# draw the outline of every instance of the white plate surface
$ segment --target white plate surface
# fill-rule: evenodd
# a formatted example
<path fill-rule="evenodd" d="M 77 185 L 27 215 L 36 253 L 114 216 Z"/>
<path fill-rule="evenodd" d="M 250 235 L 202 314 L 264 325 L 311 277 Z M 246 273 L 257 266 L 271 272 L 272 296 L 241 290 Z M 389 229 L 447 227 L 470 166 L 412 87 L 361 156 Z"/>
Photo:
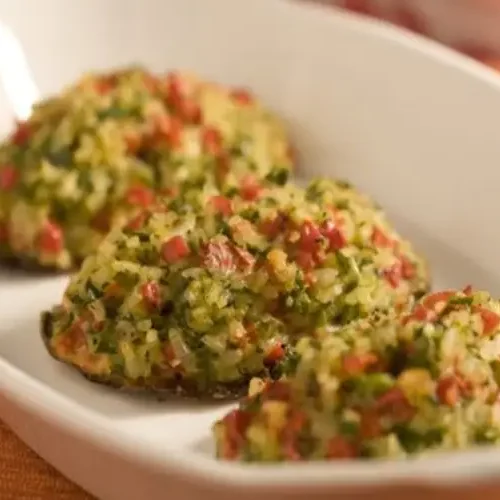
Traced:
<path fill-rule="evenodd" d="M 303 176 L 322 174 L 346 177 L 377 198 L 397 221 L 399 228 L 429 256 L 437 286 L 463 286 L 469 282 L 500 295 L 500 232 L 497 224 L 500 202 L 495 190 L 500 184 L 500 78 L 493 72 L 446 49 L 377 22 L 361 20 L 352 15 L 275 0 L 111 0 L 107 1 L 23 0 L 16 2 L 0 1 L 0 17 L 20 38 L 41 93 L 54 92 L 83 71 L 137 61 L 156 69 L 175 67 L 189 68 L 226 83 L 246 84 L 286 118 L 299 147 Z M 53 361 L 45 352 L 38 334 L 39 311 L 59 300 L 67 278 L 0 273 L 0 414 L 26 442 L 68 476 L 103 499 L 141 499 L 193 498 L 196 493 L 221 499 L 256 497 L 290 498 L 304 490 L 310 495 L 346 492 L 401 480 L 428 484 L 480 480 L 500 472 L 500 450 L 480 450 L 410 462 L 311 464 L 260 467 L 223 464 L 213 459 L 209 425 L 227 410 L 227 406 L 177 402 L 160 403 L 143 398 L 132 398 L 89 383 L 68 368 Z M 5 94 L 0 101 L 4 111 L 1 126 L 8 127 L 7 116 L 14 111 Z M 32 9 L 42 5 L 46 16 L 43 27 Z"/>

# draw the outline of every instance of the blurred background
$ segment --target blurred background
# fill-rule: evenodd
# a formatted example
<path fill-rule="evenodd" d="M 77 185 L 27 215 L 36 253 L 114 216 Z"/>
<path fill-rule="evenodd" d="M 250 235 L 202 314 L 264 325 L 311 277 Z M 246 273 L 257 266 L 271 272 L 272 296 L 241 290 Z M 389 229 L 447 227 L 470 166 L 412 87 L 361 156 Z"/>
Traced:
<path fill-rule="evenodd" d="M 439 41 L 476 59 L 500 70 L 500 0 L 300 0 L 337 8 L 344 8 L 396 24 Z"/>

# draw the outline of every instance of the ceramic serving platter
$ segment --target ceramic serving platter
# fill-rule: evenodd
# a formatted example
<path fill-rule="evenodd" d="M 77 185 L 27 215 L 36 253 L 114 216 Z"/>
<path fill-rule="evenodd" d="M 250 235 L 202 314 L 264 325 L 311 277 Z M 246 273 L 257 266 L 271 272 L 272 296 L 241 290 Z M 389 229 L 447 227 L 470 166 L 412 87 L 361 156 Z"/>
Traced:
<path fill-rule="evenodd" d="M 286 118 L 299 151 L 301 176 L 328 175 L 347 178 L 376 198 L 395 220 L 400 230 L 428 256 L 434 272 L 436 286 L 463 286 L 470 283 L 500 294 L 500 231 L 498 227 L 500 171 L 500 79 L 494 72 L 443 47 L 384 24 L 330 9 L 279 0 L 107 0 L 0 1 L 0 20 L 20 39 L 30 70 L 17 78 L 32 76 L 41 95 L 54 92 L 86 70 L 137 62 L 155 69 L 186 68 L 226 83 L 250 86 L 267 103 Z M 100 498 L 122 500 L 176 498 L 242 498 L 347 497 L 393 487 L 447 488 L 461 483 L 482 483 L 500 472 L 500 449 L 477 450 L 411 461 L 250 466 L 222 463 L 214 460 L 210 424 L 229 407 L 182 401 L 161 402 L 129 396 L 92 384 L 47 356 L 38 333 L 39 311 L 58 301 L 68 278 L 3 271 L 0 276 L 0 415 L 27 443 L 62 472 Z M 1 94 L 1 124 L 4 133 L 34 93 L 33 87 L 18 84 Z M 2 60 L 2 71 L 13 67 Z M 9 55 L 3 49 L 0 60 Z"/>

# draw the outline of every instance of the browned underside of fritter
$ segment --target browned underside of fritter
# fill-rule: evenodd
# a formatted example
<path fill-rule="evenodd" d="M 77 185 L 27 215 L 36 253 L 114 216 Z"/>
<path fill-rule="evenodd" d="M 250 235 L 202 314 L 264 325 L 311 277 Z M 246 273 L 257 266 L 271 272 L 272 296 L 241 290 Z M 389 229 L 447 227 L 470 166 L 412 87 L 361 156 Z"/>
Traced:
<path fill-rule="evenodd" d="M 229 401 L 238 399 L 247 394 L 250 377 L 237 383 L 225 384 L 214 384 L 206 388 L 201 389 L 192 381 L 180 379 L 157 379 L 140 383 L 126 379 L 118 375 L 101 376 L 86 373 L 82 368 L 68 361 L 60 359 L 55 352 L 51 343 L 52 329 L 52 313 L 44 312 L 41 317 L 40 328 L 41 337 L 48 352 L 56 360 L 72 367 L 82 374 L 87 380 L 129 393 L 150 394 L 160 401 L 174 397 L 178 397 L 208 401 Z M 265 377 L 264 373 L 254 375 Z"/>
<path fill-rule="evenodd" d="M 32 273 L 45 275 L 63 274 L 77 271 L 82 262 L 82 259 L 69 268 L 61 268 L 54 265 L 43 265 L 35 259 L 23 256 L 15 256 L 11 255 L 7 256 L 0 256 L 0 266 L 6 269 L 17 271 L 23 271 Z"/>

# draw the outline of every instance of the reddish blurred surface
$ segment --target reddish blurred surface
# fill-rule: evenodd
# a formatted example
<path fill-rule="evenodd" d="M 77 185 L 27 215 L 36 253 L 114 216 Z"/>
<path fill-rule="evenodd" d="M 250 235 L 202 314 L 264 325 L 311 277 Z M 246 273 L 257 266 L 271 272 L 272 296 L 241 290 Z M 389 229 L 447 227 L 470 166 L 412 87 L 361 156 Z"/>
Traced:
<path fill-rule="evenodd" d="M 345 8 L 352 11 L 394 23 L 402 27 L 437 40 L 495 68 L 500 70 L 500 0 L 302 0 L 305 1 Z"/>
<path fill-rule="evenodd" d="M 78 487 L 65 478 L 28 448 L 0 421 L 0 500 L 92 500 L 92 498 Z"/>

